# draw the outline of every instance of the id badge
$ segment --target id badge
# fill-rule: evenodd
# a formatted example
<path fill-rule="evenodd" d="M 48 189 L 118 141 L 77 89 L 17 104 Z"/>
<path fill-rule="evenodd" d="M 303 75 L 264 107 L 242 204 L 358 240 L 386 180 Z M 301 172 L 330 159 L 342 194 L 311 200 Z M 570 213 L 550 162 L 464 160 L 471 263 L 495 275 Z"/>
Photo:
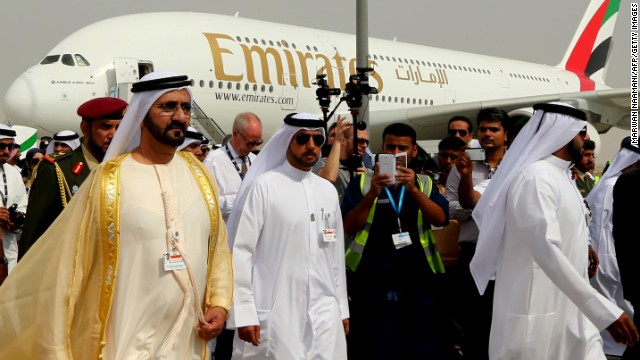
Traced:
<path fill-rule="evenodd" d="M 163 263 L 165 271 L 172 271 L 184 269 L 187 267 L 182 257 L 179 252 L 164 252 L 163 255 Z"/>
<path fill-rule="evenodd" d="M 337 238 L 336 237 L 336 230 L 332 228 L 322 229 L 323 241 L 326 242 L 330 243 L 332 242 L 336 242 Z"/>
<path fill-rule="evenodd" d="M 393 242 L 396 248 L 396 249 L 400 249 L 411 244 L 411 240 L 410 236 L 408 232 L 400 232 L 402 233 L 397 233 L 392 235 Z"/>

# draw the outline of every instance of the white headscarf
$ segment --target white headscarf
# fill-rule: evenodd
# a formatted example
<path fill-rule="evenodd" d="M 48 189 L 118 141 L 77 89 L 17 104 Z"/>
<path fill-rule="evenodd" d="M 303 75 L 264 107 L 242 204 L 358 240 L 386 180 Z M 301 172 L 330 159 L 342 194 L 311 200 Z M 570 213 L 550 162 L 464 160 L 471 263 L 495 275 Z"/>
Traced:
<path fill-rule="evenodd" d="M 564 114 L 566 112 L 584 113 L 565 104 L 543 104 L 535 106 L 536 110 L 532 117 L 519 133 L 507 152 L 491 181 L 473 211 L 473 217 L 479 227 L 479 236 L 475 255 L 470 265 L 471 271 L 480 293 L 484 293 L 488 282 L 495 274 L 505 240 L 506 200 L 510 186 L 516 176 L 531 164 L 550 155 L 571 141 L 586 125 L 586 121 Z M 552 111 L 559 111 L 562 113 L 550 112 L 548 106 L 556 106 Z"/>
<path fill-rule="evenodd" d="M 191 89 L 185 85 L 180 87 L 137 92 L 132 96 L 129 106 L 109 147 L 104 158 L 104 162 L 111 160 L 119 156 L 136 148 L 140 142 L 141 125 L 150 108 L 161 96 L 170 91 L 186 89 L 188 92 L 193 102 L 193 95 Z M 177 76 L 175 73 L 158 71 L 146 75 L 139 80 L 141 82 Z"/>
<path fill-rule="evenodd" d="M 193 143 L 198 141 L 202 142 L 203 137 L 202 135 L 196 128 L 189 126 L 187 130 L 187 133 L 185 137 L 185 142 L 184 140 L 183 144 L 178 147 L 178 151 L 181 151 L 188 146 Z"/>
<path fill-rule="evenodd" d="M 53 140 L 48 145 L 46 150 L 46 154 L 53 154 L 54 150 L 55 143 L 63 143 L 69 146 L 73 150 L 77 149 L 81 144 L 80 140 L 80 136 L 76 133 L 72 131 L 68 130 L 64 130 L 57 133 L 53 136 Z"/>
<path fill-rule="evenodd" d="M 601 191 L 606 181 L 611 178 L 620 176 L 623 169 L 639 161 L 640 161 L 640 153 L 631 150 L 623 147 L 614 157 L 608 169 L 599 181 L 589 193 L 586 199 L 590 206 L 596 199 L 596 194 Z"/>
<path fill-rule="evenodd" d="M 326 138 L 324 127 L 301 127 L 284 124 L 277 130 L 252 162 L 242 182 L 237 194 L 233 209 L 227 222 L 230 246 L 234 240 L 240 216 L 246 200 L 247 194 L 257 177 L 283 164 L 286 160 L 287 150 L 293 136 L 299 131 L 303 129 L 308 130 L 322 130 L 323 134 Z M 319 120 L 318 116 L 308 113 L 299 113 L 292 116 L 293 119 L 305 120 L 303 119 Z"/>
<path fill-rule="evenodd" d="M 16 132 L 9 126 L 5 124 L 0 124 L 0 139 L 5 139 L 10 138 L 15 139 L 16 135 Z"/>

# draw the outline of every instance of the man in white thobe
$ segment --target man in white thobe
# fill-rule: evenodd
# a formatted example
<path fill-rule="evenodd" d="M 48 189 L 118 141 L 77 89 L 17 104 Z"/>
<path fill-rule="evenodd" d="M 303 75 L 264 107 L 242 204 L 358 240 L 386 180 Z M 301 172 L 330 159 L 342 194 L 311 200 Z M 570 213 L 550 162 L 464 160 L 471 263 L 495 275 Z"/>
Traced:
<path fill-rule="evenodd" d="M 95 168 L 65 209 L 25 256 L 0 290 L 0 358 L 5 359 L 175 359 L 179 360 L 208 359 L 205 343 L 220 333 L 231 304 L 232 286 L 231 260 L 226 238 L 226 232 L 217 203 L 217 191 L 213 177 L 192 154 L 175 151 L 183 141 L 190 120 L 191 96 L 188 77 L 160 72 L 149 74 L 133 86 L 131 104 L 101 164 Z"/>
<path fill-rule="evenodd" d="M 337 193 L 333 185 L 310 171 L 320 155 L 320 149 L 325 140 L 323 122 L 311 114 L 291 114 L 258 156 L 243 182 L 239 192 L 239 197 L 229 220 L 229 227 L 232 238 L 235 283 L 233 309 L 229 324 L 238 330 L 234 342 L 233 359 L 248 359 L 272 357 L 279 360 L 296 359 L 346 359 L 346 346 L 345 333 L 348 329 L 348 308 L 346 291 L 342 221 Z"/>
<path fill-rule="evenodd" d="M 634 310 L 630 303 L 624 299 L 623 292 L 614 244 L 612 219 L 613 215 L 613 189 L 617 180 L 622 173 L 631 168 L 640 160 L 640 149 L 631 145 L 629 136 L 628 142 L 623 142 L 621 150 L 616 154 L 608 170 L 590 192 L 586 199 L 592 212 L 592 222 L 589 228 L 590 243 L 598 254 L 599 264 L 595 276 L 590 279 L 592 286 L 608 299 L 613 302 L 633 319 Z M 616 343 L 606 330 L 601 333 L 604 343 L 604 350 L 606 355 L 622 356 L 627 347 L 623 344 Z"/>
<path fill-rule="evenodd" d="M 3 248 L 3 252 L 0 257 L 0 285 L 7 274 L 11 272 L 16 265 L 18 257 L 18 235 L 15 231 L 19 230 L 23 224 L 14 224 L 12 218 L 10 208 L 14 208 L 13 210 L 14 214 L 22 213 L 22 220 L 24 220 L 24 213 L 26 210 L 28 198 L 22 177 L 15 167 L 7 164 L 12 150 L 19 147 L 15 142 L 16 131 L 5 125 L 0 123 L 0 172 L 2 172 L 2 177 L 0 177 L 0 196 L 3 200 L 0 204 L 0 219 L 1 237 Z"/>
<path fill-rule="evenodd" d="M 588 284 L 587 225 L 589 213 L 577 188 L 571 183 L 569 170 L 572 162 L 580 159 L 582 146 L 586 133 L 586 115 L 582 111 L 560 104 L 540 104 L 533 107 L 536 111 L 515 140 L 477 206 L 473 215 L 481 230 L 477 250 L 470 267 L 480 292 L 484 291 L 488 280 L 495 275 L 495 291 L 489 353 L 490 359 L 561 359 L 566 360 L 605 359 L 599 331 L 607 328 L 616 340 L 630 345 L 638 340 L 638 334 L 629 317 L 620 309 L 597 292 Z"/>

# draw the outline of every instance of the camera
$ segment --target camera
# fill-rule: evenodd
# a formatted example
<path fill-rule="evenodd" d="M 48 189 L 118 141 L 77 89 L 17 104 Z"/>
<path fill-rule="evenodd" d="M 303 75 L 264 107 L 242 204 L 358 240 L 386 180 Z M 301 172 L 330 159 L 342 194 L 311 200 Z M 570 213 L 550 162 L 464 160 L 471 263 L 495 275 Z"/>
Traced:
<path fill-rule="evenodd" d="M 17 210 L 18 205 L 14 203 L 13 205 L 12 205 L 8 208 L 10 220 L 14 225 L 17 228 L 21 228 L 24 224 L 26 216 L 23 212 Z"/>

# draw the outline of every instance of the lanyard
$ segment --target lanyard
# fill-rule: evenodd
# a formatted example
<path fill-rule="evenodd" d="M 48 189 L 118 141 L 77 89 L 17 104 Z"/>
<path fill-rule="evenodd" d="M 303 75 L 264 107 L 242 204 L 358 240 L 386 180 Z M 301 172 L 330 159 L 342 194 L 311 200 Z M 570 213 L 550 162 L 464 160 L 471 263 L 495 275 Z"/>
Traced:
<path fill-rule="evenodd" d="M 230 160 L 234 165 L 241 179 L 243 179 L 242 171 L 238 165 L 237 161 L 235 160 L 234 160 L 233 156 L 230 151 L 228 143 L 225 147 L 227 153 Z M 249 163 L 249 165 L 251 165 L 251 161 L 249 157 L 248 156 L 246 157 Z M 241 159 L 243 158 L 241 157 L 240 157 Z"/>
<path fill-rule="evenodd" d="M 385 186 L 385 190 L 389 200 L 389 202 L 395 212 L 396 212 L 399 231 L 402 232 L 401 224 L 400 219 L 400 213 L 402 209 L 404 196 L 405 194 L 405 188 L 406 187 L 402 186 L 398 203 L 396 207 L 395 201 L 392 196 L 388 189 Z"/>
<path fill-rule="evenodd" d="M 4 164 L 0 166 L 2 170 L 2 173 L 4 185 L 4 192 L 2 200 L 5 208 L 7 207 L 8 195 L 8 187 L 7 183 L 6 172 L 4 168 Z"/>

